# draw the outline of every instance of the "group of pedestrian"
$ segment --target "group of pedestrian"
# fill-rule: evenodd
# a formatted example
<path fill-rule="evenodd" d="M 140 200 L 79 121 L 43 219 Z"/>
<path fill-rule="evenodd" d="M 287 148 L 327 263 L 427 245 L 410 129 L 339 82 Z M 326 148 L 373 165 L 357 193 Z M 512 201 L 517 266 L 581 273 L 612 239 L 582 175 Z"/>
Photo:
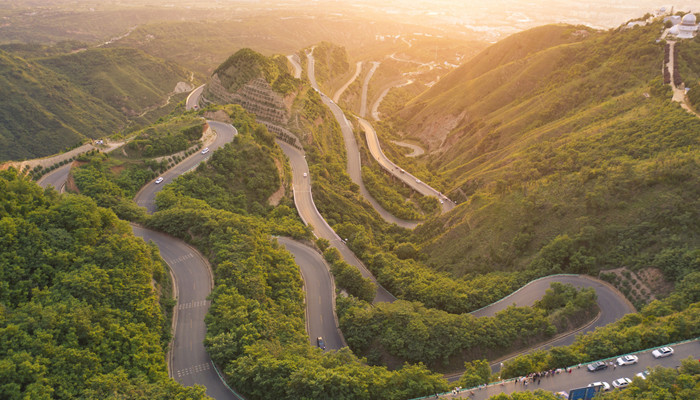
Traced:
<path fill-rule="evenodd" d="M 521 384 L 525 387 L 527 387 L 529 383 L 540 385 L 541 379 L 543 378 L 547 378 L 554 375 L 564 373 L 571 373 L 573 369 L 569 368 L 559 368 L 555 369 L 552 369 L 540 372 L 535 372 L 515 379 L 515 385 Z"/>

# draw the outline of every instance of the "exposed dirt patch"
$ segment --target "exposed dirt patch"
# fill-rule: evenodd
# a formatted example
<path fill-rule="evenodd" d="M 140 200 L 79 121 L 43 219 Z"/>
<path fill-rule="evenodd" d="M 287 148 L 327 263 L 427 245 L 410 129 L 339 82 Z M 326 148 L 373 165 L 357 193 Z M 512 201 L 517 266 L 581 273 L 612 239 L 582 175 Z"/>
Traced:
<path fill-rule="evenodd" d="M 232 122 L 229 116 L 226 112 L 222 110 L 220 110 L 213 112 L 209 111 L 204 114 L 205 118 L 217 121 L 226 123 L 230 123 Z"/>
<path fill-rule="evenodd" d="M 277 206 L 285 194 L 285 185 L 282 181 L 278 190 L 269 197 L 268 203 L 273 206 Z M 281 162 L 276 158 L 274 161 L 280 176 L 284 176 L 284 171 Z"/>
<path fill-rule="evenodd" d="M 428 152 L 432 152 L 440 149 L 443 145 L 449 134 L 464 118 L 466 111 L 458 115 L 447 115 L 437 118 L 429 118 L 420 124 L 417 131 L 413 132 L 410 136 L 415 138 L 421 142 L 427 144 Z"/>
<path fill-rule="evenodd" d="M 638 272 L 638 276 L 641 278 L 643 283 L 650 288 L 652 292 L 658 297 L 666 296 L 672 291 L 674 287 L 673 283 L 666 281 L 661 271 L 657 268 L 652 267 L 648 267 Z"/>
<path fill-rule="evenodd" d="M 110 168 L 110 172 L 116 177 L 118 177 L 121 173 L 122 171 L 126 169 L 126 166 L 122 165 L 118 165 Z"/>
<path fill-rule="evenodd" d="M 76 193 L 80 193 L 79 189 L 76 184 L 75 182 L 72 174 L 69 174 L 67 181 L 66 179 L 65 189 L 67 192 Z"/>

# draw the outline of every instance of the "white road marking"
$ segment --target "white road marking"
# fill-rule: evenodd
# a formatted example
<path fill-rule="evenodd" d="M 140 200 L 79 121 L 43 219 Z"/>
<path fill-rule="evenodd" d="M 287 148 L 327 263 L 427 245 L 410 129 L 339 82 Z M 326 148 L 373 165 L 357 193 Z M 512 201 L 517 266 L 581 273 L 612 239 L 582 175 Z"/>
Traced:
<path fill-rule="evenodd" d="M 186 368 L 178 370 L 177 371 L 177 377 L 179 378 L 185 376 L 197 374 L 211 369 L 210 363 L 204 363 L 206 364 L 201 364 Z"/>

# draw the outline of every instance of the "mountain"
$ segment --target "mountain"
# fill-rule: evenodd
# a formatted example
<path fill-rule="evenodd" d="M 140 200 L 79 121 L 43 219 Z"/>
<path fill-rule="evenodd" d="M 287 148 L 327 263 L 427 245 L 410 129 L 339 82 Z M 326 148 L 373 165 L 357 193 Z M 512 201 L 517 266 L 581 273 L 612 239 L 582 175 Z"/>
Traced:
<path fill-rule="evenodd" d="M 420 140 L 431 150 L 421 166 L 434 172 L 435 182 L 461 204 L 451 213 L 420 226 L 415 235 L 430 266 L 460 276 L 488 271 L 532 269 L 541 273 L 570 272 L 596 274 L 600 271 L 625 266 L 633 271 L 660 270 L 665 278 L 672 282 L 697 266 L 697 252 L 700 236 L 695 228 L 700 221 L 699 144 L 700 119 L 671 102 L 671 88 L 663 83 L 664 44 L 655 42 L 663 25 L 658 21 L 647 26 L 606 31 L 562 25 L 548 26 L 517 34 L 489 48 L 436 84 L 394 115 L 393 125 L 409 137 Z"/>
<path fill-rule="evenodd" d="M 63 54 L 40 58 L 24 58 L 0 49 L 0 83 L 6 90 L 7 95 L 0 106 L 2 121 L 0 125 L 0 160 L 31 158 L 49 155 L 74 145 L 84 139 L 106 136 L 122 129 L 129 121 L 145 111 L 162 106 L 180 81 L 189 81 L 189 75 L 186 70 L 172 63 L 159 60 L 140 51 L 131 49 L 110 48 L 106 49 L 91 49 L 70 54 Z M 33 51 L 39 54 L 52 52 L 45 49 L 30 49 L 25 47 L 19 49 L 21 54 L 30 55 Z"/>
<path fill-rule="evenodd" d="M 295 78 L 289 73 L 286 57 L 280 55 L 267 57 L 250 49 L 245 48 L 238 51 L 231 56 L 214 71 L 203 93 L 204 101 L 222 104 L 238 104 L 242 106 L 249 112 L 255 115 L 258 122 L 263 124 L 276 135 L 292 142 L 296 141 L 293 134 L 288 130 L 288 123 L 292 114 L 292 106 L 303 85 L 301 80 Z"/>
<path fill-rule="evenodd" d="M 131 117 L 141 114 L 144 110 L 155 107 L 165 102 L 169 94 L 174 93 L 179 82 L 190 82 L 190 72 L 174 63 L 158 59 L 139 50 L 127 48 L 95 48 L 75 53 L 45 58 L 36 61 L 68 78 L 73 84 L 108 104 L 126 116 Z M 190 86 L 186 85 L 181 91 L 186 91 Z"/>
<path fill-rule="evenodd" d="M 0 104 L 0 160 L 31 158 L 49 155 L 77 143 L 85 137 L 94 137 L 105 136 L 125 123 L 126 118 L 103 101 L 76 87 L 70 80 L 37 62 L 20 58 L 0 50 L 0 84 L 6 96 Z"/>

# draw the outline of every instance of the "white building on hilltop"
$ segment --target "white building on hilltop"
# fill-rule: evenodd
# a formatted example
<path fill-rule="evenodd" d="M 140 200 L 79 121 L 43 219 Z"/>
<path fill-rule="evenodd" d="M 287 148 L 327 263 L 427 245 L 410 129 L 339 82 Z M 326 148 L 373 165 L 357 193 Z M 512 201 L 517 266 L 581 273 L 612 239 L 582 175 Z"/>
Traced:
<path fill-rule="evenodd" d="M 668 30 L 668 35 L 673 36 L 679 39 L 692 39 L 697 35 L 698 31 L 698 26 L 697 22 L 696 17 L 693 13 L 688 13 L 681 18 L 679 23 L 676 23 L 676 19 L 670 21 L 675 24 Z"/>

